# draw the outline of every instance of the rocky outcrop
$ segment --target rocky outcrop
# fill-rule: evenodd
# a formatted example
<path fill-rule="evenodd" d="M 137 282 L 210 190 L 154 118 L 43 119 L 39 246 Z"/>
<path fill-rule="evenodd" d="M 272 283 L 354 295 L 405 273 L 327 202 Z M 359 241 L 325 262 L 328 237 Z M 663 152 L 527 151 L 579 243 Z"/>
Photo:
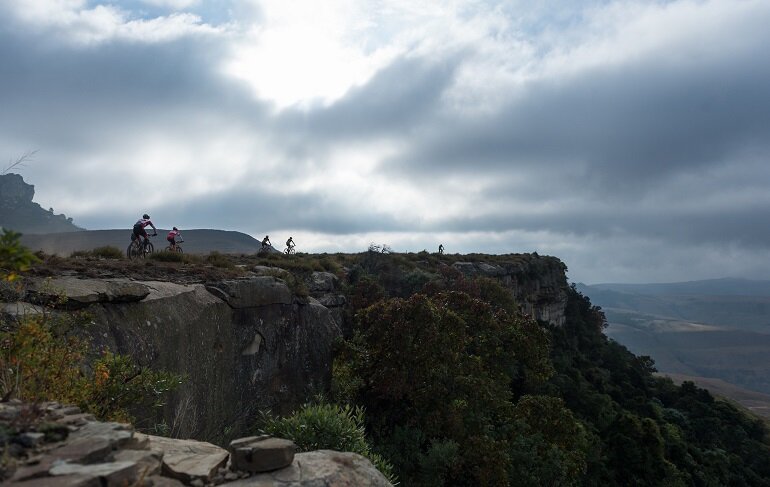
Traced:
<path fill-rule="evenodd" d="M 27 292 L 0 306 L 0 319 L 43 313 L 43 305 L 54 306 L 62 312 L 78 311 L 84 325 L 80 333 L 88 335 L 95 349 L 109 348 L 113 352 L 130 355 L 140 364 L 182 375 L 185 379 L 156 417 L 147 417 L 147 411 L 133 411 L 148 424 L 156 424 L 173 436 L 209 441 L 222 445 L 253 430 L 253 422 L 262 409 L 281 415 L 291 412 L 313 395 L 328 390 L 331 381 L 332 345 L 342 335 L 341 326 L 346 315 L 347 299 L 338 276 L 327 271 L 304 274 L 306 288 L 310 295 L 299 299 L 280 276 L 285 276 L 295 289 L 304 289 L 299 277 L 277 268 L 255 267 L 246 278 L 217 278 L 207 283 L 186 284 L 137 278 L 80 279 L 75 276 L 50 278 L 27 278 Z M 484 262 L 454 262 L 453 269 L 463 274 L 485 276 L 499 280 L 510 289 L 523 311 L 540 320 L 559 325 L 564 323 L 568 289 L 563 265 L 557 258 L 524 255 Z"/>
<path fill-rule="evenodd" d="M 54 214 L 53 209 L 45 210 L 38 204 L 32 201 L 35 193 L 34 186 L 26 183 L 19 174 L 1 174 L 0 179 L 0 227 L 24 233 L 74 232 L 82 229 L 74 225 L 71 219 L 62 214 Z"/>
<path fill-rule="evenodd" d="M 272 472 L 260 474 L 227 484 L 230 487 L 341 487 L 355 486 L 360 487 L 388 487 L 392 485 L 366 458 L 354 453 L 325 450 L 296 454 L 293 462 L 289 467 Z"/>
<path fill-rule="evenodd" d="M 79 279 L 72 277 L 49 279 L 30 279 L 26 301 L 54 304 L 63 310 L 76 309 L 89 320 L 81 332 L 87 335 L 96 350 L 107 348 L 114 352 L 131 355 L 139 364 L 176 373 L 184 377 L 183 383 L 171 396 L 157 417 L 147 418 L 146 412 L 135 411 L 143 420 L 166 427 L 172 436 L 201 439 L 222 444 L 250 430 L 259 411 L 270 410 L 278 415 L 290 412 L 314 394 L 328 389 L 331 380 L 332 344 L 341 334 L 340 328 L 328 309 L 314 300 L 296 299 L 283 281 L 270 276 L 255 277 L 189 285 L 157 281 L 133 281 L 126 279 Z M 34 312 L 38 309 L 27 303 L 6 304 L 1 311 L 7 316 Z"/>
<path fill-rule="evenodd" d="M 316 271 L 311 274 L 308 280 L 308 286 L 310 294 L 320 304 L 329 309 L 334 319 L 340 326 L 344 326 L 344 308 L 347 303 L 347 299 L 340 289 L 340 280 L 334 273 Z"/>
<path fill-rule="evenodd" d="M 562 262 L 556 258 L 533 254 L 521 257 L 517 260 L 498 264 L 482 262 L 455 262 L 452 267 L 463 274 L 471 276 L 483 276 L 500 280 L 504 286 L 508 287 L 524 313 L 528 314 L 538 320 L 560 326 L 564 324 L 566 320 L 565 313 L 567 302 L 568 285 L 565 273 L 566 268 Z"/>
<path fill-rule="evenodd" d="M 167 438 L 136 433 L 131 425 L 93 421 L 92 416 L 82 414 L 78 408 L 64 407 L 56 403 L 33 405 L 12 402 L 0 404 L 0 439 L 4 445 L 3 461 L 0 465 L 0 481 L 5 485 L 23 487 L 52 486 L 70 487 L 177 486 L 279 486 L 292 487 L 337 486 L 386 487 L 392 484 L 366 459 L 356 454 L 331 451 L 317 451 L 294 454 L 295 445 L 287 440 L 268 437 L 242 439 L 232 442 L 237 448 L 246 449 L 246 445 L 263 445 L 248 451 L 250 457 L 245 469 L 242 461 L 237 463 L 226 450 L 205 442 Z"/>

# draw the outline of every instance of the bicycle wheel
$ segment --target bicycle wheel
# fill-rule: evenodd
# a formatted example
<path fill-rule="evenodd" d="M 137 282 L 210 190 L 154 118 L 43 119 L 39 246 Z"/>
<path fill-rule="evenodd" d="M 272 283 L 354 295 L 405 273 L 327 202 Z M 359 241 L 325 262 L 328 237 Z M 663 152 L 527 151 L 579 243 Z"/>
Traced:
<path fill-rule="evenodd" d="M 140 253 L 140 249 L 139 245 L 137 241 L 131 242 L 128 247 L 126 252 L 128 259 L 133 259 L 139 257 Z"/>
<path fill-rule="evenodd" d="M 183 248 L 182 250 L 181 246 L 177 245 L 176 248 L 176 252 L 181 254 L 182 252 L 183 254 Z"/>
<path fill-rule="evenodd" d="M 148 241 L 148 242 L 145 243 L 143 251 L 143 257 L 145 257 L 150 254 L 154 253 L 154 247 L 152 243 Z"/>

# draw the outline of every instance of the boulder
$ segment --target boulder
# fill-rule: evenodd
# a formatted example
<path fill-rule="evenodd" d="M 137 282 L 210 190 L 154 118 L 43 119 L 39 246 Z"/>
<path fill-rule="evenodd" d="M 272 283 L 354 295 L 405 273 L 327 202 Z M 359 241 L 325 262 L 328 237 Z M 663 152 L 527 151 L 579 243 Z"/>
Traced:
<path fill-rule="evenodd" d="M 136 434 L 139 438 L 146 437 L 149 441 L 149 446 L 151 450 L 162 452 L 162 471 L 164 475 L 177 479 L 188 485 L 195 480 L 199 480 L 205 483 L 210 482 L 216 471 L 226 463 L 229 455 L 227 451 L 210 443 L 192 440 L 182 440 L 149 435 Z"/>
<path fill-rule="evenodd" d="M 312 273 L 309 284 L 310 293 L 326 293 L 333 292 L 335 289 L 339 280 L 336 275 L 329 272 L 316 272 L 318 271 Z"/>
<path fill-rule="evenodd" d="M 251 308 L 276 304 L 292 304 L 292 294 L 285 282 L 272 276 L 259 276 L 251 278 L 220 281 L 216 283 L 207 285 L 205 289 L 226 302 L 233 308 L 238 309 Z"/>
<path fill-rule="evenodd" d="M 251 472 L 267 472 L 283 468 L 291 465 L 297 447 L 292 441 L 263 435 L 243 438 L 234 440 L 230 443 L 231 463 L 232 469 Z"/>
<path fill-rule="evenodd" d="M 273 487 L 277 486 L 294 487 L 314 487 L 318 486 L 335 487 L 351 486 L 362 487 L 391 487 L 392 485 L 381 472 L 377 470 L 371 462 L 362 456 L 354 453 L 325 450 L 321 450 L 296 454 L 292 463 L 289 467 L 271 472 L 258 474 L 247 478 L 223 484 L 229 487 Z"/>
<path fill-rule="evenodd" d="M 43 307 L 24 302 L 16 302 L 12 303 L 0 303 L 0 318 L 4 318 L 17 319 L 29 316 L 30 317 L 39 316 L 43 315 L 45 311 Z"/>

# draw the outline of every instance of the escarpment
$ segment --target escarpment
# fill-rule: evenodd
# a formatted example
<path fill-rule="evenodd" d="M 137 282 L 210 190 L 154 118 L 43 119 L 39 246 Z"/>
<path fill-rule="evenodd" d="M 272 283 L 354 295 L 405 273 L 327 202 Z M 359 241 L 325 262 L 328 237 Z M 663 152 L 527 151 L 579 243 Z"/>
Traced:
<path fill-rule="evenodd" d="M 152 266 L 151 275 L 133 275 L 90 268 L 87 275 L 102 273 L 109 277 L 88 277 L 74 271 L 29 276 L 24 293 L 0 308 L 6 318 L 45 312 L 78 313 L 77 333 L 88 336 L 95 353 L 104 348 L 133 357 L 137 363 L 183 375 L 182 385 L 172 393 L 162 410 L 152 417 L 137 411 L 138 427 L 146 429 L 161 427 L 165 433 L 178 438 L 193 438 L 220 444 L 253 431 L 254 423 L 262 409 L 281 414 L 290 412 L 316 394 L 330 389 L 334 341 L 341 338 L 346 319 L 353 268 L 341 268 L 337 272 L 282 269 L 272 266 L 246 264 L 238 277 L 193 279 L 180 279 L 171 267 L 165 281 L 158 266 Z M 438 264 L 468 276 L 482 276 L 499 279 L 516 299 L 522 311 L 542 321 L 561 326 L 565 320 L 567 285 L 563 264 L 556 258 L 531 255 L 488 262 L 479 259 L 455 260 Z M 434 279 L 440 273 L 426 267 L 425 274 Z"/>
<path fill-rule="evenodd" d="M 565 312 L 568 296 L 567 292 L 566 267 L 560 260 L 552 257 L 532 256 L 528 259 L 515 262 L 492 263 L 482 262 L 456 262 L 452 266 L 464 274 L 472 276 L 478 275 L 498 279 L 511 291 L 522 311 L 540 321 L 548 322 L 561 327 L 566 321 Z"/>
<path fill-rule="evenodd" d="M 341 332 L 328 309 L 316 302 L 295 298 L 283 281 L 266 275 L 208 283 L 188 285 L 156 281 L 137 281 L 126 279 L 80 279 L 73 277 L 38 280 L 30 284 L 29 299 L 41 303 L 48 303 L 60 296 L 67 296 L 61 307 L 84 312 L 88 322 L 82 328 L 97 350 L 106 347 L 115 352 L 131 355 L 138 363 L 183 374 L 184 380 L 165 407 L 162 417 L 154 420 L 165 425 L 173 436 L 221 441 L 248 429 L 259 410 L 270 410 L 278 414 L 289 412 L 313 394 L 328 389 L 331 371 L 331 345 Z"/>

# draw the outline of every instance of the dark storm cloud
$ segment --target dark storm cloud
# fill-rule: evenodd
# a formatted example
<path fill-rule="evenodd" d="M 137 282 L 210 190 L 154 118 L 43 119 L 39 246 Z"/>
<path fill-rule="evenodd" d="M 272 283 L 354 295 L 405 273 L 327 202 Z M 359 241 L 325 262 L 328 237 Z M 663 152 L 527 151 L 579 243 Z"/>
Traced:
<path fill-rule="evenodd" d="M 445 120 L 425 140 L 418 140 L 412 150 L 392 162 L 392 170 L 421 172 L 479 170 L 502 171 L 532 170 L 537 174 L 539 167 L 585 165 L 585 176 L 582 183 L 591 185 L 596 191 L 644 190 L 673 174 L 705 168 L 711 165 L 726 162 L 738 151 L 750 145 L 767 151 L 770 128 L 770 63 L 757 63 L 756 57 L 738 56 L 696 69 L 680 69 L 676 66 L 660 67 L 651 62 L 612 70 L 598 69 L 589 71 L 576 78 L 533 83 L 496 115 L 482 122 L 465 123 L 463 119 Z"/>
<path fill-rule="evenodd" d="M 191 115 L 213 113 L 224 117 L 228 115 L 256 120 L 261 118 L 264 106 L 254 102 L 243 86 L 224 80 L 210 67 L 224 55 L 224 46 L 211 36 L 201 36 L 156 44 L 120 41 L 111 41 L 98 46 L 73 47 L 56 43 L 45 37 L 4 28 L 7 24 L 0 23 L 0 56 L 3 74 L 0 78 L 0 100 L 5 116 L 0 119 L 0 131 L 9 138 L 14 136 L 38 148 L 97 145 L 113 140 L 116 128 L 129 132 L 165 122 L 172 129 L 176 123 L 188 122 Z"/>
<path fill-rule="evenodd" d="M 238 230 L 256 235 L 272 229 L 293 229 L 337 235 L 356 233 L 391 231 L 406 231 L 410 230 L 387 213 L 347 207 L 336 201 L 313 194 L 295 195 L 290 196 L 239 190 L 229 192 L 202 196 L 189 201 L 170 201 L 152 208 L 151 215 L 157 225 L 174 226 L 189 228 L 210 228 Z M 114 214 L 109 219 L 102 215 L 95 215 L 80 223 L 90 228 L 106 228 L 112 226 L 109 222 L 114 220 Z M 127 213 L 123 217 L 128 228 L 138 216 Z"/>

